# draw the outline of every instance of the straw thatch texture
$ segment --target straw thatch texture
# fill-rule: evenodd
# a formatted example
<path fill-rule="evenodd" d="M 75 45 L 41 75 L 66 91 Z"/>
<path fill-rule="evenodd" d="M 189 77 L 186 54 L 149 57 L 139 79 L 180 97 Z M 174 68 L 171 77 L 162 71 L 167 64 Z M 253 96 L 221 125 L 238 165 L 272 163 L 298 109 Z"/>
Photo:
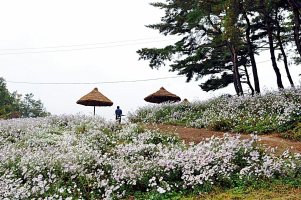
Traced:
<path fill-rule="evenodd" d="M 79 104 L 87 106 L 112 106 L 113 104 L 113 102 L 105 96 L 99 92 L 97 88 L 94 88 L 91 92 L 85 95 L 79 99 L 76 103 Z"/>
<path fill-rule="evenodd" d="M 182 102 L 183 103 L 187 104 L 191 102 L 187 101 L 189 100 L 185 98 Z"/>
<path fill-rule="evenodd" d="M 171 93 L 164 88 L 162 86 L 159 90 L 152 94 L 151 94 L 144 98 L 145 101 L 153 103 L 160 103 L 169 101 L 174 102 L 181 101 L 181 98 L 178 96 L 172 93 Z"/>

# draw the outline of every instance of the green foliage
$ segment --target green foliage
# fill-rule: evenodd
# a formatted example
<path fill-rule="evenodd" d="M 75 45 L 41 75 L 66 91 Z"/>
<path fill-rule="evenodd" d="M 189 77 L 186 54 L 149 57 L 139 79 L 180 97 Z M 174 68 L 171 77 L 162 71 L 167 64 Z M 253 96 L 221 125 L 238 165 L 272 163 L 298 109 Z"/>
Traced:
<path fill-rule="evenodd" d="M 291 130 L 288 131 L 281 134 L 281 136 L 287 139 L 293 139 L 291 140 L 301 141 L 301 122 L 298 122 L 295 127 Z"/>
<path fill-rule="evenodd" d="M 170 0 L 166 1 L 151 3 L 152 6 L 165 11 L 159 23 L 147 25 L 148 28 L 157 30 L 164 35 L 175 35 L 180 39 L 173 44 L 160 48 L 143 48 L 137 51 L 139 55 L 139 59 L 149 60 L 149 65 L 152 69 L 164 66 L 166 62 L 171 61 L 170 68 L 171 71 L 177 71 L 179 75 L 185 75 L 187 82 L 192 80 L 195 76 L 195 81 L 201 81 L 206 78 L 200 85 L 203 90 L 208 91 L 220 89 L 225 87 L 232 83 L 239 83 L 241 78 L 242 83 L 247 83 L 248 87 L 252 88 L 252 84 L 247 76 L 247 67 L 252 66 L 252 73 L 254 74 L 255 92 L 260 93 L 258 74 L 254 55 L 259 54 L 263 51 L 268 51 L 273 52 L 275 47 L 284 47 L 284 51 L 280 52 L 282 57 L 287 57 L 289 62 L 294 61 L 298 64 L 300 60 L 301 51 L 298 47 L 300 43 L 300 13 L 296 2 L 278 0 L 270 1 L 247 0 L 243 1 L 235 0 L 223 0 L 217 1 L 209 0 L 205 1 L 193 0 L 187 1 Z M 268 48 L 260 48 L 267 45 L 268 38 L 270 38 Z M 278 31 L 280 37 L 275 38 Z M 285 51 L 292 52 L 286 55 Z M 240 88 L 238 93 L 243 93 Z M 291 51 L 292 46 L 295 51 Z M 240 72 L 243 67 L 244 72 Z"/>
<path fill-rule="evenodd" d="M 162 65 L 165 65 L 164 61 L 167 60 L 171 61 L 171 51 L 173 51 L 173 47 L 172 46 L 168 46 L 162 49 L 152 48 L 154 49 L 142 49 L 137 51 L 138 55 L 139 53 L 140 55 L 139 61 L 141 59 L 147 60 L 148 59 L 150 59 L 150 67 L 153 68 L 158 68 Z"/>
<path fill-rule="evenodd" d="M 275 199 L 290 197 L 287 199 L 299 199 L 300 195 L 296 194 L 288 194 L 295 191 L 293 190 L 298 189 L 301 183 L 301 178 L 288 178 L 276 179 L 271 181 L 251 179 L 246 181 L 237 177 L 233 179 L 230 184 L 234 184 L 230 187 L 226 187 L 220 186 L 216 187 L 210 186 L 205 190 L 204 189 L 196 188 L 192 191 L 178 191 L 167 193 L 161 194 L 155 191 L 149 192 L 138 192 L 134 194 L 135 199 L 144 200 L 144 199 L 161 200 L 165 199 L 178 200 L 191 200 L 204 199 L 208 200 L 225 199 L 266 199 L 277 198 Z"/>
<path fill-rule="evenodd" d="M 254 119 L 246 118 L 242 118 L 242 123 L 236 125 L 233 129 L 234 132 L 253 133 L 255 132 L 260 134 L 267 133 L 277 130 L 278 128 L 276 121 L 275 122 L 276 116 L 273 116 L 267 115 L 265 116 L 261 116 L 261 118 L 252 118 Z"/>
<path fill-rule="evenodd" d="M 217 77 L 213 75 L 210 79 L 200 85 L 200 86 L 204 91 L 209 92 L 207 91 L 212 91 L 217 90 L 223 88 L 227 86 L 233 82 L 233 74 L 229 74 L 225 72 L 220 76 L 222 77 Z"/>
<path fill-rule="evenodd" d="M 44 117 L 49 115 L 48 111 L 47 113 L 41 101 L 33 99 L 34 96 L 31 92 L 30 94 L 26 94 L 22 100 L 21 100 L 20 104 L 20 108 L 21 116 L 24 117 Z"/>
<path fill-rule="evenodd" d="M 28 94 L 25 95 L 24 98 L 21 98 L 22 95 L 21 95 L 16 92 L 11 93 L 7 90 L 5 80 L 2 78 L 0 78 L 0 118 L 4 118 L 5 119 L 9 118 L 30 117 L 44 117 L 50 115 L 50 113 L 46 111 L 41 101 L 33 99 L 34 95 L 32 93 Z"/>
<path fill-rule="evenodd" d="M 138 125 L 134 127 L 133 130 L 134 133 L 139 133 L 137 134 L 145 132 L 145 129 L 142 124 L 136 124 Z"/>
<path fill-rule="evenodd" d="M 231 130 L 232 127 L 231 122 L 229 119 L 225 118 L 224 119 L 212 120 L 208 123 L 207 128 L 212 130 L 221 131 L 227 131 Z"/>
<path fill-rule="evenodd" d="M 143 193 L 136 193 L 134 197 L 138 200 L 146 200 L 144 199 L 151 200 L 164 200 L 168 199 L 173 200 L 179 200 L 183 199 L 184 195 L 183 196 L 182 192 L 173 192 L 162 194 L 159 193 L 155 191 L 151 191 L 153 192 Z"/>
<path fill-rule="evenodd" d="M 180 40 L 163 48 L 142 48 L 136 52 L 140 55 L 139 59 L 150 60 L 150 68 L 158 68 L 164 65 L 166 61 L 173 61 L 170 65 L 172 71 L 178 71 L 180 75 L 184 75 L 187 77 L 187 81 L 191 81 L 194 75 L 199 79 L 209 74 L 209 81 L 202 86 L 209 90 L 222 88 L 233 82 L 232 77 L 229 79 L 228 75 L 231 70 L 232 66 L 229 62 L 231 58 L 230 52 L 227 49 L 227 41 L 223 37 L 222 26 L 221 28 L 220 12 L 222 12 L 220 2 L 214 1 L 207 1 L 200 3 L 197 1 L 169 1 L 166 3 L 153 3 L 152 5 L 165 10 L 165 16 L 161 18 L 163 23 L 149 25 L 146 27 L 159 30 L 159 32 L 165 35 L 174 35 L 183 36 Z M 225 75 L 220 76 L 223 72 Z"/>
<path fill-rule="evenodd" d="M 87 124 L 82 124 L 78 126 L 77 125 L 75 132 L 78 134 L 82 134 L 87 132 L 88 131 L 88 127 Z"/>
<path fill-rule="evenodd" d="M 4 79 L 0 77 L 0 118 L 9 118 L 15 116 L 17 117 L 20 116 L 20 110 L 19 112 L 20 104 L 19 106 L 20 97 L 16 92 L 12 93 L 11 93 L 7 90 L 5 81 Z"/>
<path fill-rule="evenodd" d="M 278 181 L 276 180 L 271 182 L 265 181 L 266 182 L 255 180 L 253 180 L 253 184 L 243 186 L 239 187 L 235 187 L 230 189 L 217 188 L 211 192 L 206 194 L 196 195 L 194 197 L 188 198 L 191 200 L 201 199 L 208 200 L 213 200 L 234 199 L 271 199 L 275 200 L 284 199 L 300 199 L 300 196 L 298 186 L 291 185 L 286 183 L 286 180 L 282 180 Z M 182 199 L 188 200 L 186 197 Z"/>

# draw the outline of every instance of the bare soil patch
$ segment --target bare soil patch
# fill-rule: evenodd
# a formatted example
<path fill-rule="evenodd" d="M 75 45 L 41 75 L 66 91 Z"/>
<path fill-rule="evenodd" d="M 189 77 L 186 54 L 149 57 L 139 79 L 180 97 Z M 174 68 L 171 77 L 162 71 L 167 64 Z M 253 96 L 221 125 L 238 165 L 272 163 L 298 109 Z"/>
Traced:
<path fill-rule="evenodd" d="M 176 134 L 177 135 L 186 142 L 189 143 L 189 142 L 193 142 L 197 143 L 206 138 L 209 138 L 213 136 L 219 137 L 223 137 L 223 136 L 225 132 L 213 131 L 202 128 L 201 129 L 195 128 L 191 128 L 180 126 L 169 125 L 159 124 L 147 124 L 146 123 L 145 128 L 150 129 L 157 129 L 164 133 L 172 134 Z M 301 142 L 294 141 L 282 138 L 281 138 L 279 133 L 272 133 L 274 134 L 270 134 L 258 135 L 261 144 L 267 147 L 272 147 L 277 148 L 277 152 L 282 152 L 287 149 L 288 149 L 292 152 L 296 152 L 301 153 Z M 244 139 L 252 137 L 248 134 L 241 134 L 241 138 Z M 236 135 L 236 133 L 228 133 L 232 135 Z"/>

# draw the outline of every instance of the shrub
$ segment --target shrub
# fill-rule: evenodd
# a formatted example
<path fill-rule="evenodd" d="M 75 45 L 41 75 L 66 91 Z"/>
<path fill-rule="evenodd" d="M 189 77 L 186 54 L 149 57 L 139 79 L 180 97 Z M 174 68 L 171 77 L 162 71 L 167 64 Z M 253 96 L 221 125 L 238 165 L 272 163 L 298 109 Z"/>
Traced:
<path fill-rule="evenodd" d="M 193 102 L 189 104 L 176 103 L 172 104 L 164 104 L 148 107 L 148 106 L 140 108 L 128 118 L 133 122 L 162 123 L 183 125 L 200 128 L 203 127 L 216 130 L 251 133 L 265 133 L 279 131 L 281 132 L 294 129 L 295 124 L 301 121 L 301 88 L 299 88 L 267 92 L 265 94 L 252 96 L 238 97 L 234 97 L 222 96 L 205 101 Z"/>

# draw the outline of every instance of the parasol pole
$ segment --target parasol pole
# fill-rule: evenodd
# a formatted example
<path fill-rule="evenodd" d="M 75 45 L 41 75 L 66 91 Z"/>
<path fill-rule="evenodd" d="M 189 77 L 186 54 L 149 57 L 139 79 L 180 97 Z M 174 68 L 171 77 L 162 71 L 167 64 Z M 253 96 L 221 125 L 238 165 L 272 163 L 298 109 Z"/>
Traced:
<path fill-rule="evenodd" d="M 94 107 L 94 117 L 95 115 L 95 105 Z"/>

